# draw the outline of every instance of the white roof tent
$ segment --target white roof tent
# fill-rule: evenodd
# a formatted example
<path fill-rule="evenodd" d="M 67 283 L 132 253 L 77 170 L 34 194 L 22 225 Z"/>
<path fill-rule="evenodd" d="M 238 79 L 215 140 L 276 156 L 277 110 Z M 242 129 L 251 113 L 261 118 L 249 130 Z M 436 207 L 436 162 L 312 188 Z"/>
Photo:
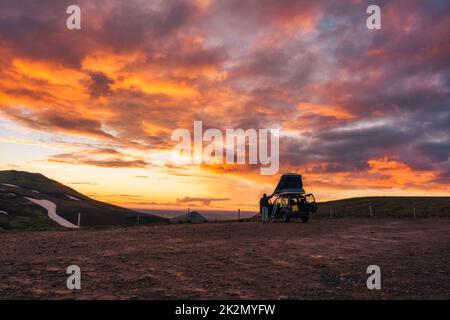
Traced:
<path fill-rule="evenodd" d="M 274 195 L 289 194 L 305 194 L 305 192 L 303 188 L 302 177 L 300 174 L 291 173 L 287 173 L 282 175 L 276 188 L 275 187 Z"/>

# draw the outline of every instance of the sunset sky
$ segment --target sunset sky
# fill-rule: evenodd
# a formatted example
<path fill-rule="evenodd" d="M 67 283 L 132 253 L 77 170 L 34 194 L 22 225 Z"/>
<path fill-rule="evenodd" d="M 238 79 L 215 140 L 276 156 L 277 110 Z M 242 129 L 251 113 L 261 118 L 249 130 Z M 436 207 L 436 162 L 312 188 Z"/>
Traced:
<path fill-rule="evenodd" d="M 306 190 L 315 194 L 319 201 L 358 196 L 387 195 L 450 195 L 450 0 L 346 1 L 192 0 L 188 1 L 40 0 L 0 0 L 0 169 L 39 172 L 94 198 L 132 208 L 256 209 L 261 193 L 272 193 L 279 176 L 260 176 L 259 166 L 175 165 L 170 162 L 171 132 L 179 127 L 193 130 L 193 120 L 202 120 L 205 128 L 280 128 L 280 172 L 302 172 Z M 368 30 L 366 9 L 371 3 L 381 6 L 382 30 Z M 81 6 L 81 30 L 67 30 L 66 9 L 71 3 Z"/>

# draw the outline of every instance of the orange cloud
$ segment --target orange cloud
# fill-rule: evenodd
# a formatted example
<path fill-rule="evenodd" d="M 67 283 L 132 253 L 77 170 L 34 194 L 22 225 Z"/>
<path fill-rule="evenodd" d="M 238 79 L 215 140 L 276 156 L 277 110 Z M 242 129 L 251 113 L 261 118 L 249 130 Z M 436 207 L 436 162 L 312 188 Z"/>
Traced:
<path fill-rule="evenodd" d="M 326 117 L 330 117 L 334 118 L 338 120 L 349 120 L 354 119 L 357 117 L 343 107 L 338 105 L 334 105 L 318 104 L 306 102 L 298 103 L 298 109 L 302 115 L 306 116 L 311 115 L 317 115 Z"/>
<path fill-rule="evenodd" d="M 118 75 L 117 73 L 134 67 L 138 67 L 146 63 L 146 56 L 142 51 L 129 52 L 120 54 L 116 53 L 104 52 L 100 51 L 86 56 L 81 63 L 82 69 L 97 72 L 101 72 L 109 76 L 113 77 Z"/>
<path fill-rule="evenodd" d="M 193 97 L 199 94 L 198 91 L 186 84 L 187 83 L 168 80 L 154 78 L 150 75 L 146 74 L 129 74 L 124 76 L 122 80 L 117 81 L 112 87 L 114 90 L 121 89 L 139 90 L 145 93 L 150 94 L 162 94 L 177 98 L 189 97 Z"/>
<path fill-rule="evenodd" d="M 293 16 L 283 17 L 283 16 L 279 18 L 279 23 L 288 30 L 293 31 L 293 29 L 299 29 L 303 32 L 310 32 L 315 31 L 316 27 L 317 20 L 317 16 L 312 13 L 305 12 L 307 13 L 300 14 Z"/>
<path fill-rule="evenodd" d="M 378 178 L 377 185 L 388 187 L 397 186 L 395 187 L 405 188 L 409 185 L 413 185 L 420 186 L 429 184 L 436 176 L 434 172 L 426 171 L 418 171 L 414 170 L 407 165 L 399 161 L 391 160 L 389 158 L 385 157 L 386 158 L 369 160 L 370 169 L 367 171 L 371 174 L 378 174 L 382 177 Z"/>

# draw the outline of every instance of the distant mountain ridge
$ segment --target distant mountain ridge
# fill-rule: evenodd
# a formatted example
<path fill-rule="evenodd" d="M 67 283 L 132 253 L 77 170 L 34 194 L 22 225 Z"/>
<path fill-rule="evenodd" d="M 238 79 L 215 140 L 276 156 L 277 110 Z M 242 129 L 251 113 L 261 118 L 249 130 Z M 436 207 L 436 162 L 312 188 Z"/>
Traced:
<path fill-rule="evenodd" d="M 170 220 L 158 216 L 141 213 L 92 199 L 63 184 L 37 173 L 10 170 L 8 171 L 0 171 L 0 228 L 7 229 L 44 229 L 61 227 L 64 220 L 73 225 L 78 226 L 78 216 L 80 212 L 80 226 L 85 227 L 115 225 L 134 225 L 138 223 L 165 223 Z M 50 212 L 51 207 L 55 207 L 56 218 Z"/>

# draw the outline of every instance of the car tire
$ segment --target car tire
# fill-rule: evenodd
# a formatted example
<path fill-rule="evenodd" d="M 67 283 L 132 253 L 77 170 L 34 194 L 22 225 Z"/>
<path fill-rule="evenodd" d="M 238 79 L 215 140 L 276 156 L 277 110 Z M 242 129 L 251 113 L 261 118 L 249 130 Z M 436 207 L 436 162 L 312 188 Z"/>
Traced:
<path fill-rule="evenodd" d="M 310 217 L 310 213 L 309 212 L 305 213 L 305 214 L 301 216 L 301 221 L 304 223 L 308 223 Z"/>

